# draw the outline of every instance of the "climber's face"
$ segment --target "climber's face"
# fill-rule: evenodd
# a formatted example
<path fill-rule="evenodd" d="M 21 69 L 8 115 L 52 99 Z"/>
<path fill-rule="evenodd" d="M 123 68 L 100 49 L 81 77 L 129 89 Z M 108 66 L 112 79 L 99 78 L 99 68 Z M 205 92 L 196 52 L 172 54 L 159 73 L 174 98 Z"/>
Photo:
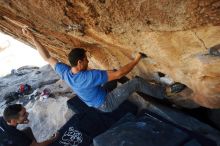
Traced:
<path fill-rule="evenodd" d="M 87 70 L 88 68 L 88 64 L 89 62 L 86 55 L 85 56 L 83 59 L 84 60 L 79 60 L 79 63 L 78 61 L 80 68 L 80 70 Z"/>

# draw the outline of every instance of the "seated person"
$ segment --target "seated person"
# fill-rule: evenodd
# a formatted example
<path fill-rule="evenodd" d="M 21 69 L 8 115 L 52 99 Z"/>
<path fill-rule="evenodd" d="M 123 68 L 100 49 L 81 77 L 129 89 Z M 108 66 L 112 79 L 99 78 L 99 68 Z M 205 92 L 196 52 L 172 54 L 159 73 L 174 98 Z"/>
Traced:
<path fill-rule="evenodd" d="M 57 134 L 54 135 L 49 139 L 40 143 L 39 143 L 36 141 L 34 136 L 30 127 L 29 127 L 24 130 L 18 130 L 17 127 L 18 124 L 26 124 L 29 122 L 28 117 L 29 114 L 24 107 L 20 104 L 14 104 L 7 107 L 6 107 L 3 113 L 3 117 L 0 117 L 0 145 L 7 146 L 46 146 L 50 144 L 56 140 L 57 136 Z"/>

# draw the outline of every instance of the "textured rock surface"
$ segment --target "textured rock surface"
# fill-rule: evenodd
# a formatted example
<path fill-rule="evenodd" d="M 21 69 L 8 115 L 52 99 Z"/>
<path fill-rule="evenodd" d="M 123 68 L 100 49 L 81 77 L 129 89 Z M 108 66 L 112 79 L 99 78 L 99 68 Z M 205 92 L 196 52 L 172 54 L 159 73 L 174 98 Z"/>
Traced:
<path fill-rule="evenodd" d="M 220 57 L 208 55 L 209 48 L 220 44 L 220 0 L 172 0 L 168 1 L 160 0 L 139 0 L 137 1 L 129 0 L 58 0 L 48 1 L 44 0 L 40 1 L 28 0 L 10 1 L 12 0 L 0 0 L 0 30 L 31 45 L 31 41 L 26 39 L 21 32 L 21 26 L 27 26 L 32 27 L 35 34 L 40 41 L 50 52 L 54 56 L 67 63 L 67 53 L 74 47 L 83 47 L 87 49 L 90 57 L 90 66 L 106 69 L 110 69 L 117 68 L 127 63 L 131 58 L 131 53 L 135 51 L 141 51 L 148 54 L 149 58 L 144 60 L 134 69 L 130 75 L 139 75 L 145 78 L 151 79 L 153 74 L 157 72 L 161 72 L 168 75 L 176 81 L 181 82 L 187 85 L 189 89 L 182 96 L 194 101 L 200 105 L 211 108 L 220 108 Z"/>

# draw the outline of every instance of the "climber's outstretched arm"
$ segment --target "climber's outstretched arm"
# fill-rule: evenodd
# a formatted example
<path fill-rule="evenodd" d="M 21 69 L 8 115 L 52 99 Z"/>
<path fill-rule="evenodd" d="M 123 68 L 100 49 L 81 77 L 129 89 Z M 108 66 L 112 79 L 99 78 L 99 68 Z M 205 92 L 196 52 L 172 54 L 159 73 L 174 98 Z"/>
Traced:
<path fill-rule="evenodd" d="M 115 71 L 107 71 L 108 77 L 108 81 L 113 81 L 111 80 L 119 79 L 124 76 L 126 75 L 137 65 L 141 58 L 144 58 L 142 54 L 140 53 L 138 53 L 135 58 L 135 59 L 130 62 L 122 67 Z"/>
<path fill-rule="evenodd" d="M 27 28 L 23 28 L 22 30 L 24 35 L 30 38 L 33 42 L 42 58 L 46 61 L 54 68 L 55 66 L 58 61 L 57 59 L 51 56 L 47 50 L 36 38 L 31 31 Z"/>

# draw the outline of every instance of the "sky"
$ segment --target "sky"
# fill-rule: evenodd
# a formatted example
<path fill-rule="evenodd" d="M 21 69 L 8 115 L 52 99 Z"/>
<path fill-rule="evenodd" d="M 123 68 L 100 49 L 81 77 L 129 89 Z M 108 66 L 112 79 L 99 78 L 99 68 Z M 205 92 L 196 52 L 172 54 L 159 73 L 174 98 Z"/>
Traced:
<path fill-rule="evenodd" d="M 17 69 L 20 67 L 28 65 L 41 67 L 47 64 L 41 57 L 36 50 L 19 41 L 18 41 L 10 36 L 7 35 L 0 32 L 0 68 L 1 66 L 0 73 L 0 77 L 4 76 L 10 73 L 12 69 Z"/>

